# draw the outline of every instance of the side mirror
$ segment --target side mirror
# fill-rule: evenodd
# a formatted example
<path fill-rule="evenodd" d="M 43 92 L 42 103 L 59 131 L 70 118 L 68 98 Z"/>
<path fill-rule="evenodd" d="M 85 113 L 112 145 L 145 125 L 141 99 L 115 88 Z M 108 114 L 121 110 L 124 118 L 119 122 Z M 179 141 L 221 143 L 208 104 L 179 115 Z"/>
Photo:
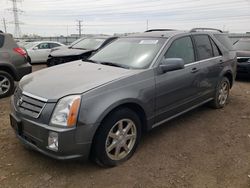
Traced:
<path fill-rule="evenodd" d="M 34 47 L 33 50 L 38 50 L 38 47 Z"/>
<path fill-rule="evenodd" d="M 160 65 L 161 66 L 159 66 L 163 73 L 167 72 L 172 71 L 183 69 L 184 69 L 184 64 L 185 66 L 184 60 L 181 58 L 165 58 L 167 59 L 163 59 Z"/>

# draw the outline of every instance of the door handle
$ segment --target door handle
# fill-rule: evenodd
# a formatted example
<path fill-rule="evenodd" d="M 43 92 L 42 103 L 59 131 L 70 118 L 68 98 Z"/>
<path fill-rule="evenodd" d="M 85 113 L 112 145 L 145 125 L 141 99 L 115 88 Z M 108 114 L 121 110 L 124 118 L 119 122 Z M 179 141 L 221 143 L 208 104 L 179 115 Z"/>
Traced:
<path fill-rule="evenodd" d="M 195 67 L 193 69 L 192 67 L 191 73 L 195 73 L 199 71 L 199 69 Z"/>

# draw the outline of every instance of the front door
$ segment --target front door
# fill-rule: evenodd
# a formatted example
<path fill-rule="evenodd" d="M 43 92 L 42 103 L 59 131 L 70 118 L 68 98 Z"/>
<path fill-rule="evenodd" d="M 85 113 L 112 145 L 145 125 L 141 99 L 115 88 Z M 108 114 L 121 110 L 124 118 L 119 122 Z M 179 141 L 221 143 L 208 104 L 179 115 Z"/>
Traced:
<path fill-rule="evenodd" d="M 186 36 L 177 39 L 173 41 L 171 45 L 165 54 L 163 58 L 182 58 L 185 63 L 185 68 L 180 70 L 173 71 L 164 73 L 157 73 L 156 78 L 156 103 L 155 107 L 156 111 L 155 125 L 157 125 L 168 118 L 173 116 L 189 108 L 196 103 L 196 99 L 200 97 L 197 94 L 199 89 L 200 81 L 200 66 L 199 62 L 195 62 L 195 54 L 194 50 L 193 43 L 190 36 Z"/>

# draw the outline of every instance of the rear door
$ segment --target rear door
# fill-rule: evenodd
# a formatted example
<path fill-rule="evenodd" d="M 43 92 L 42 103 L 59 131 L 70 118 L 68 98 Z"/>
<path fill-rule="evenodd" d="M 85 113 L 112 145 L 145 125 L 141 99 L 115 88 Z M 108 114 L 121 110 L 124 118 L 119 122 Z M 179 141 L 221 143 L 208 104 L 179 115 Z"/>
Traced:
<path fill-rule="evenodd" d="M 39 43 L 41 44 L 37 45 L 38 49 L 36 51 L 35 49 L 35 53 L 36 61 L 39 62 L 46 62 L 49 54 L 50 52 L 50 44 L 46 42 L 44 43 Z"/>
<path fill-rule="evenodd" d="M 223 68 L 223 65 L 222 56 L 221 52 L 216 44 L 210 36 L 205 34 L 193 34 L 193 39 L 195 44 L 195 48 L 197 56 L 197 60 L 199 61 L 200 65 L 201 78 L 200 82 L 199 93 L 204 100 L 209 98 L 213 96 L 217 84 L 219 79 L 220 74 Z"/>
<path fill-rule="evenodd" d="M 165 73 L 158 73 L 156 76 L 156 118 L 155 120 L 157 125 L 168 118 L 173 116 L 191 107 L 197 103 L 198 94 L 200 82 L 200 70 L 199 63 L 196 61 L 194 48 L 193 43 L 190 36 L 183 36 L 185 37 L 178 38 L 174 40 L 162 58 L 182 58 L 185 63 L 185 68 L 180 70 L 173 71 Z"/>

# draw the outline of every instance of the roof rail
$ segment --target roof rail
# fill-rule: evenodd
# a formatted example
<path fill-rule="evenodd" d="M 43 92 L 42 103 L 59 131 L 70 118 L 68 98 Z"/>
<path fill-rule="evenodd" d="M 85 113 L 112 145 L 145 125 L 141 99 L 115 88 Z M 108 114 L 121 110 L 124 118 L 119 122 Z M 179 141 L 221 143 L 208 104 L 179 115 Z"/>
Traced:
<path fill-rule="evenodd" d="M 210 31 L 208 30 L 213 31 L 217 31 L 221 33 L 223 33 L 223 31 L 219 29 L 211 28 L 194 28 L 189 31 L 191 32 L 197 32 L 198 30 L 202 30 L 203 31 L 207 30 Z"/>
<path fill-rule="evenodd" d="M 177 31 L 174 29 L 149 29 L 151 30 L 146 30 L 145 33 L 148 32 L 161 31 Z"/>

